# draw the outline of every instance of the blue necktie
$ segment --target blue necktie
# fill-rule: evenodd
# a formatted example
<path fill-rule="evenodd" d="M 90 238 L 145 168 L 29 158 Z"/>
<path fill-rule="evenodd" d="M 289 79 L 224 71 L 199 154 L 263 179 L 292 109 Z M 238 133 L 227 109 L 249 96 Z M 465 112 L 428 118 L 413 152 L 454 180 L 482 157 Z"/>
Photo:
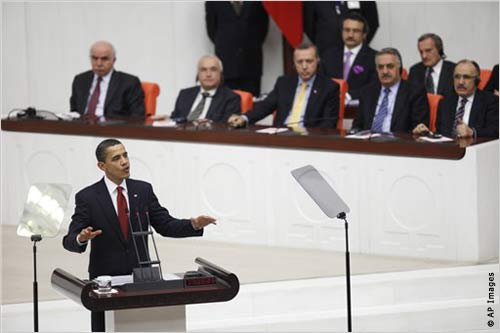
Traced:
<path fill-rule="evenodd" d="M 379 132 L 377 133 L 383 132 L 382 129 L 383 124 L 386 117 L 388 113 L 388 101 L 389 101 L 388 97 L 390 92 L 390 88 L 385 88 L 384 91 L 385 95 L 384 96 L 378 112 L 375 116 L 372 125 L 371 131 L 374 132 Z"/>

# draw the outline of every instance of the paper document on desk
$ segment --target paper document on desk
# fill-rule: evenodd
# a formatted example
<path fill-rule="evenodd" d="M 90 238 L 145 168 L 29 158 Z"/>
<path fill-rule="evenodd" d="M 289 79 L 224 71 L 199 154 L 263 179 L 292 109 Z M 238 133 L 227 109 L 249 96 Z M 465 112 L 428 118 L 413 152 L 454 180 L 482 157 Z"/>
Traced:
<path fill-rule="evenodd" d="M 381 133 L 373 133 L 368 130 L 369 131 L 361 131 L 354 134 L 349 135 L 345 136 L 345 138 L 360 139 L 368 139 L 377 137 L 381 136 Z"/>
<path fill-rule="evenodd" d="M 111 282 L 112 286 L 118 286 L 129 283 L 133 283 L 133 275 L 131 274 L 129 275 L 122 275 L 112 276 L 112 280 Z"/>
<path fill-rule="evenodd" d="M 262 130 L 257 130 L 256 133 L 269 134 L 277 134 L 279 133 L 288 131 L 288 128 L 281 128 L 269 127 L 271 128 L 260 129 Z"/>
<path fill-rule="evenodd" d="M 183 278 L 183 277 L 178 275 L 174 273 L 164 273 L 163 276 L 163 280 L 182 280 Z"/>
<path fill-rule="evenodd" d="M 447 142 L 453 141 L 453 139 L 448 137 L 443 136 L 439 138 L 435 138 L 424 136 L 420 137 L 420 138 L 422 141 L 434 143 Z"/>
<path fill-rule="evenodd" d="M 152 125 L 152 126 L 157 127 L 176 127 L 177 125 L 178 124 L 174 121 L 170 119 L 166 120 L 158 120 L 153 122 Z"/>

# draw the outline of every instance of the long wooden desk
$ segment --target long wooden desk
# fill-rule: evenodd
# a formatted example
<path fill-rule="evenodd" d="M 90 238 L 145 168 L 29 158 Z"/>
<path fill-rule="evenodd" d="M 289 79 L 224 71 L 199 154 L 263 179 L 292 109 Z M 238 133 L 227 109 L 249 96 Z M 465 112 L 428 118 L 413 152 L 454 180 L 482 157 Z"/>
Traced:
<path fill-rule="evenodd" d="M 6 195 L 2 195 L 2 223 L 17 223 L 29 185 L 33 182 L 61 182 L 71 184 L 74 193 L 103 176 L 95 166 L 94 148 L 105 137 L 119 137 L 127 147 L 131 161 L 132 177 L 152 182 L 160 200 L 175 216 L 186 217 L 204 213 L 215 215 L 219 221 L 217 226 L 206 230 L 204 239 L 270 245 L 343 250 L 344 241 L 342 224 L 326 218 L 292 178 L 289 171 L 310 163 L 318 168 L 349 205 L 350 238 L 351 251 L 360 253 L 420 257 L 476 262 L 498 256 L 498 140 L 463 141 L 437 144 L 424 143 L 406 134 L 368 140 L 345 139 L 345 133 L 332 130 L 311 129 L 306 136 L 289 132 L 272 135 L 254 133 L 256 128 L 232 130 L 223 125 L 214 125 L 209 129 L 188 125 L 175 128 L 153 127 L 150 121 L 127 122 L 117 121 L 99 124 L 87 124 L 81 121 L 68 121 L 2 120 L 2 189 Z M 68 221 L 74 207 L 71 201 L 67 214 Z"/>
<path fill-rule="evenodd" d="M 256 134 L 255 130 L 263 127 L 255 126 L 243 129 L 233 129 L 225 125 L 213 124 L 208 127 L 197 127 L 191 124 L 180 125 L 176 128 L 158 127 L 153 127 L 151 120 L 131 122 L 117 120 L 108 122 L 90 124 L 84 121 L 50 121 L 23 119 L 2 120 L 2 130 L 22 132 L 111 137 L 116 136 L 136 139 L 225 144 L 233 144 L 266 147 L 297 148 L 351 152 L 383 154 L 398 156 L 411 156 L 450 159 L 461 159 L 465 153 L 465 147 L 487 141 L 487 139 L 481 139 L 475 142 L 465 139 L 450 143 L 433 144 L 418 141 L 416 137 L 405 134 L 395 134 L 395 138 L 376 138 L 369 140 L 345 139 L 345 131 L 322 129 L 307 129 L 308 134 L 302 135 L 291 132 L 280 133 L 273 135 Z"/>

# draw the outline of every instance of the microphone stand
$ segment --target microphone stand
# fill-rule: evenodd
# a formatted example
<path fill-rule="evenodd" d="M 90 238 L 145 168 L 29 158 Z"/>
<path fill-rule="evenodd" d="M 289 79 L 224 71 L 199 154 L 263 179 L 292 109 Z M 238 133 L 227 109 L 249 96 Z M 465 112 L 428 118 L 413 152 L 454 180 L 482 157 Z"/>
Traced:
<path fill-rule="evenodd" d="M 347 322 L 348 332 L 352 332 L 352 325 L 351 302 L 351 296 L 350 261 L 349 245 L 348 230 L 348 224 L 345 212 L 342 212 L 337 215 L 338 219 L 344 220 L 345 230 L 345 242 L 346 246 L 345 255 L 346 277 L 346 283 L 347 305 Z"/>
<path fill-rule="evenodd" d="M 38 323 L 38 293 L 37 274 L 36 253 L 36 242 L 42 240 L 42 236 L 38 234 L 36 234 L 31 236 L 31 241 L 33 241 L 33 266 L 34 270 L 33 291 L 33 300 L 34 322 L 34 332 L 39 332 Z"/>

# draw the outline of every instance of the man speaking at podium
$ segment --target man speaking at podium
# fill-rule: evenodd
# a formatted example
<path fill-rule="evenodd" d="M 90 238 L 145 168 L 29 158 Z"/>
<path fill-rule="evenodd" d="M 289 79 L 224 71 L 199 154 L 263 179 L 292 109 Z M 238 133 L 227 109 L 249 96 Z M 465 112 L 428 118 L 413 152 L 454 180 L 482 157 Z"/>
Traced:
<path fill-rule="evenodd" d="M 128 154 L 122 143 L 115 139 L 108 139 L 101 142 L 96 149 L 97 165 L 105 174 L 103 178 L 96 183 L 85 188 L 76 194 L 75 199 L 76 206 L 67 234 L 63 239 L 63 247 L 69 251 L 81 253 L 85 251 L 89 240 L 92 240 L 89 264 L 89 279 L 102 275 L 124 275 L 131 274 L 134 268 L 139 266 L 129 227 L 129 214 L 132 223 L 149 222 L 156 231 L 163 236 L 176 237 L 202 236 L 204 227 L 215 222 L 214 218 L 203 215 L 189 219 L 179 219 L 172 217 L 166 209 L 160 205 L 153 191 L 151 184 L 143 181 L 129 179 L 130 169 Z M 92 312 L 92 331 L 104 331 L 104 312 Z"/>

